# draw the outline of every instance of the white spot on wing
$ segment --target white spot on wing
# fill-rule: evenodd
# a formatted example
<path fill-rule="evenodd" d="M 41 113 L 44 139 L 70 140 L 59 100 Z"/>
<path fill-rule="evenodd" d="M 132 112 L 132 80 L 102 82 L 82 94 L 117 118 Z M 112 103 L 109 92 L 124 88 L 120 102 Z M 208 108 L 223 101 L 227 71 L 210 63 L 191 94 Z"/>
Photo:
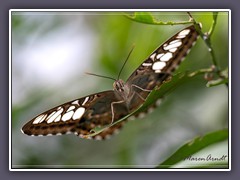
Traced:
<path fill-rule="evenodd" d="M 70 106 L 67 111 L 68 112 L 76 108 L 74 107 L 76 106 Z"/>
<path fill-rule="evenodd" d="M 54 112 L 53 112 L 48 116 L 46 120 L 47 120 L 53 116 L 56 112 L 55 110 Z"/>
<path fill-rule="evenodd" d="M 102 137 L 99 135 L 94 138 L 97 140 L 102 140 Z"/>
<path fill-rule="evenodd" d="M 191 49 L 188 49 L 186 53 L 186 54 L 190 54 L 189 53 Z"/>
<path fill-rule="evenodd" d="M 165 54 L 162 53 L 157 55 L 157 59 L 159 59 Z"/>
<path fill-rule="evenodd" d="M 52 123 L 53 121 L 57 121 L 59 118 L 58 116 L 63 112 L 63 108 L 60 108 L 61 109 L 56 112 L 54 114 L 51 114 L 51 117 L 50 118 L 49 117 L 47 118 L 48 120 L 47 120 L 47 123 Z M 56 119 L 57 117 L 58 119 Z M 61 118 L 61 117 L 60 117 Z"/>
<path fill-rule="evenodd" d="M 179 36 L 179 35 L 175 38 L 182 39 L 186 37 L 185 35 Z"/>
<path fill-rule="evenodd" d="M 71 103 L 73 104 L 79 105 L 79 100 L 75 100 L 75 101 Z"/>
<path fill-rule="evenodd" d="M 115 135 L 119 133 L 120 132 L 119 129 L 115 129 L 113 132 L 114 135 L 115 133 Z"/>
<path fill-rule="evenodd" d="M 135 116 L 131 116 L 127 119 L 131 121 L 136 119 L 136 117 Z"/>
<path fill-rule="evenodd" d="M 144 63 L 141 65 L 146 66 L 151 66 L 153 64 L 151 63 Z"/>
<path fill-rule="evenodd" d="M 61 113 L 60 115 L 58 115 L 56 119 L 53 121 L 56 122 L 60 121 L 61 117 Z"/>
<path fill-rule="evenodd" d="M 155 73 L 161 73 L 163 71 L 159 70 L 155 70 Z"/>
<path fill-rule="evenodd" d="M 193 47 L 196 43 L 196 42 L 195 40 L 192 44 Z M 198 35 L 198 37 L 199 37 L 199 36 Z"/>
<path fill-rule="evenodd" d="M 150 57 L 154 62 L 154 59 L 156 55 L 156 53 L 152 54 Z"/>
<path fill-rule="evenodd" d="M 146 115 L 146 113 L 142 112 L 141 112 L 138 117 L 140 118 L 144 118 Z"/>
<path fill-rule="evenodd" d="M 82 104 L 82 105 L 86 105 L 84 104 L 88 101 L 89 97 L 86 97 L 83 103 Z"/>
<path fill-rule="evenodd" d="M 43 122 L 47 117 L 47 113 L 41 120 L 39 123 Z"/>
<path fill-rule="evenodd" d="M 159 70 L 163 69 L 166 65 L 166 63 L 165 62 L 157 61 L 159 62 L 155 62 L 152 67 L 153 70 Z"/>
<path fill-rule="evenodd" d="M 182 42 L 180 41 L 178 42 L 176 42 L 172 44 L 170 44 L 162 49 L 167 50 L 174 48 L 178 48 L 177 47 L 181 46 Z"/>
<path fill-rule="evenodd" d="M 152 108 L 151 106 L 147 111 L 148 113 L 152 113 L 154 110 L 153 106 Z"/>
<path fill-rule="evenodd" d="M 177 48 L 173 48 L 171 49 L 168 50 L 173 53 L 177 51 Z"/>
<path fill-rule="evenodd" d="M 158 99 L 155 104 L 157 105 L 155 106 L 159 106 L 161 104 L 162 100 L 160 99 Z"/>
<path fill-rule="evenodd" d="M 178 42 L 182 42 L 178 39 L 172 41 L 168 44 L 173 44 Z"/>
<path fill-rule="evenodd" d="M 105 139 L 110 139 L 111 137 L 111 135 L 107 134 L 105 137 Z"/>
<path fill-rule="evenodd" d="M 75 112 L 71 111 L 66 113 L 62 116 L 62 121 L 66 121 L 70 120 L 72 116 L 74 113 Z"/>
<path fill-rule="evenodd" d="M 186 37 L 190 32 L 190 29 L 186 29 L 182 30 L 181 32 L 179 32 L 177 37 L 175 37 L 181 39 Z"/>
<path fill-rule="evenodd" d="M 45 114 L 41 114 L 43 115 L 38 115 L 40 116 L 36 117 L 32 124 L 36 124 L 40 123 L 45 119 L 47 115 Z"/>
<path fill-rule="evenodd" d="M 190 33 L 190 29 L 185 29 L 181 31 L 181 33 L 180 31 L 178 35 L 181 36 L 185 36 L 189 34 Z"/>
<path fill-rule="evenodd" d="M 72 120 L 80 119 L 84 113 L 85 112 L 85 108 L 83 107 L 79 107 L 75 112 L 72 118 L 74 119 Z"/>
<path fill-rule="evenodd" d="M 169 53 L 163 54 L 165 55 L 161 57 L 160 60 L 163 61 L 169 61 L 172 57 L 173 56 L 171 52 L 167 52 Z"/>

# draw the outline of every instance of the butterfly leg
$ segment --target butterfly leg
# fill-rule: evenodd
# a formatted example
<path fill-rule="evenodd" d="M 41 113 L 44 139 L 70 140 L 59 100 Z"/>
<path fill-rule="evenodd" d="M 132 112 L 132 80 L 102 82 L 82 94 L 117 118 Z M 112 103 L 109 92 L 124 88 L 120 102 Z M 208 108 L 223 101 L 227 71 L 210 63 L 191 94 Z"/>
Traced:
<path fill-rule="evenodd" d="M 143 91 L 147 92 L 151 92 L 151 90 L 144 89 L 134 84 L 132 84 L 131 87 L 133 88 L 134 87 Z M 145 101 L 146 99 L 141 96 L 140 94 L 135 91 L 134 92 L 131 98 L 136 94 L 141 100 Z"/>
<path fill-rule="evenodd" d="M 151 92 L 151 90 L 144 89 L 134 84 L 132 84 L 131 87 L 134 87 L 143 91 L 147 92 Z"/>
<path fill-rule="evenodd" d="M 136 94 L 141 100 L 145 102 L 146 100 L 146 99 L 142 97 L 139 93 L 135 92 L 134 92 L 132 97 Z"/>
<path fill-rule="evenodd" d="M 114 119 L 114 114 L 113 105 L 116 104 L 120 104 L 126 102 L 124 100 L 120 100 L 122 101 L 112 102 L 111 105 L 112 118 L 111 125 L 113 123 Z"/>

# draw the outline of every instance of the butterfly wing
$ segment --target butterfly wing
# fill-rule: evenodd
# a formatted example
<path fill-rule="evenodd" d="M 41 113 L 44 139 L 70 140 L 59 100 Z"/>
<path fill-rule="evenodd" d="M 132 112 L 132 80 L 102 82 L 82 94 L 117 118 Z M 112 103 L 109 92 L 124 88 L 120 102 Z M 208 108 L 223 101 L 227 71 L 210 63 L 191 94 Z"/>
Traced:
<path fill-rule="evenodd" d="M 112 120 L 111 103 L 119 101 L 119 99 L 115 95 L 114 91 L 105 91 L 98 93 L 94 94 L 78 99 L 71 101 L 61 105 L 42 113 L 24 125 L 22 129 L 23 133 L 30 135 L 36 136 L 43 135 L 57 135 L 64 134 L 73 133 L 82 137 L 90 134 L 93 128 L 110 124 Z M 124 116 L 128 114 L 127 110 L 122 104 L 118 104 L 118 111 L 114 113 L 115 119 L 119 119 Z M 105 132 L 102 132 L 102 138 L 110 134 L 114 133 L 114 129 L 118 129 L 121 127 L 121 123 L 113 127 Z"/>
<path fill-rule="evenodd" d="M 120 101 L 119 96 L 116 96 L 116 92 L 112 91 L 107 91 L 94 94 L 78 99 L 74 100 L 51 109 L 37 116 L 24 125 L 22 129 L 23 133 L 34 136 L 43 135 L 53 135 L 73 133 L 82 137 L 91 134 L 91 130 L 96 127 L 112 124 L 112 118 L 111 103 Z M 134 88 L 134 93 L 130 103 L 128 102 L 127 108 L 124 103 L 114 104 L 114 121 L 120 119 L 139 107 L 144 102 L 142 102 L 155 87 L 159 87 L 171 74 L 176 68 L 187 54 L 197 38 L 198 34 L 193 26 L 189 26 L 176 34 L 153 52 L 132 74 L 127 81 L 126 84 L 132 91 Z M 105 130 L 96 136 L 96 139 L 104 139 L 115 132 L 123 126 L 123 121 Z"/>
<path fill-rule="evenodd" d="M 171 76 L 171 73 L 177 68 L 180 63 L 189 52 L 191 48 L 195 43 L 196 39 L 197 41 L 198 34 L 196 30 L 193 25 L 182 30 L 173 36 L 169 39 L 162 45 L 155 50 L 131 75 L 126 82 L 128 86 L 131 86 L 138 94 L 133 97 L 132 100 L 130 109 L 135 109 L 139 107 L 140 101 L 139 95 L 144 99 L 146 99 L 150 92 L 156 87 L 158 87 Z M 143 91 L 148 90 L 150 91 Z"/>

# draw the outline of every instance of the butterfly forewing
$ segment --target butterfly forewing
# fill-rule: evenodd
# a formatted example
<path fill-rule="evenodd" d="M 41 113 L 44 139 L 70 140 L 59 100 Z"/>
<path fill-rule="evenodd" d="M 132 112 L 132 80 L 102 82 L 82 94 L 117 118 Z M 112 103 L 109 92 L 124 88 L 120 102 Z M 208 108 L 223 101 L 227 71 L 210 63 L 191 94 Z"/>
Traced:
<path fill-rule="evenodd" d="M 25 134 L 30 135 L 36 136 L 43 135 L 58 135 L 63 134 L 74 133 L 82 137 L 90 134 L 93 128 L 110 124 L 112 120 L 111 107 L 111 103 L 114 101 L 119 101 L 115 95 L 114 91 L 106 91 L 100 93 L 94 94 L 78 99 L 69 102 L 56 107 L 41 114 L 34 118 L 23 126 L 22 130 Z M 118 119 L 128 114 L 125 107 L 120 104 L 117 107 L 119 111 L 115 112 L 115 118 Z M 118 127 L 120 128 L 120 124 Z"/>
<path fill-rule="evenodd" d="M 169 39 L 163 44 L 154 51 L 132 74 L 128 79 L 126 83 L 130 86 L 133 84 L 139 87 L 138 90 L 136 87 L 135 89 L 144 99 L 148 96 L 150 92 L 152 90 L 157 87 L 158 88 L 165 81 L 170 77 L 172 72 L 177 68 L 180 63 L 189 52 L 191 47 L 192 47 L 197 39 L 198 35 L 197 31 L 195 29 L 193 25 L 182 30 L 173 36 Z M 131 104 L 131 108 L 134 109 L 140 105 L 133 99 Z M 141 89 L 150 90 L 150 91 L 141 91 Z"/>
<path fill-rule="evenodd" d="M 114 90 L 97 93 L 78 99 L 69 102 L 58 106 L 39 115 L 23 126 L 22 130 L 25 134 L 34 136 L 43 135 L 53 135 L 73 133 L 81 137 L 85 137 L 93 132 L 91 130 L 97 127 L 102 127 L 106 125 L 109 125 L 136 110 L 142 105 L 151 91 L 155 88 L 159 88 L 162 83 L 168 79 L 171 74 L 177 67 L 189 51 L 195 42 L 198 36 L 198 34 L 193 25 L 180 31 L 155 50 L 132 74 L 127 81 L 125 85 L 122 80 L 116 81 Z M 123 122 L 119 122 L 95 136 L 95 139 L 104 139 L 115 132 L 122 127 Z"/>

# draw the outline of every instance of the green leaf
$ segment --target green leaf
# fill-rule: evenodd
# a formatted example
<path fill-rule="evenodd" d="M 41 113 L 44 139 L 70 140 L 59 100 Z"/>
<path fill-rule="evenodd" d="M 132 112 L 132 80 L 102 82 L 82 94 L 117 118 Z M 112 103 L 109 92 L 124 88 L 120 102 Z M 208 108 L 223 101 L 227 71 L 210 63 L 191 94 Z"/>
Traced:
<path fill-rule="evenodd" d="M 131 18 L 134 20 L 138 22 L 140 22 L 150 24 L 154 24 L 155 21 L 153 15 L 152 17 L 151 13 L 147 12 L 135 12 L 133 17 Z"/>
<path fill-rule="evenodd" d="M 126 17 L 134 21 L 141 23 L 156 25 L 168 25 L 185 24 L 192 24 L 192 21 L 184 21 L 176 22 L 170 21 L 164 22 L 160 20 L 156 20 L 154 17 L 150 12 L 134 12 L 134 14 L 133 15 L 125 14 Z"/>
<path fill-rule="evenodd" d="M 193 168 L 200 169 L 207 169 L 205 168 L 212 169 L 224 169 L 229 168 L 229 166 L 228 162 L 224 162 L 220 163 L 207 163 L 203 165 L 193 166 L 191 166 L 191 169 L 195 169 Z"/>
<path fill-rule="evenodd" d="M 213 144 L 223 141 L 228 139 L 228 129 L 223 129 L 225 130 L 221 130 L 213 132 L 212 132 L 203 136 L 198 137 L 187 143 L 178 149 L 176 152 L 163 162 L 156 167 L 159 168 L 169 168 L 173 165 L 183 160 L 206 147 Z"/>

